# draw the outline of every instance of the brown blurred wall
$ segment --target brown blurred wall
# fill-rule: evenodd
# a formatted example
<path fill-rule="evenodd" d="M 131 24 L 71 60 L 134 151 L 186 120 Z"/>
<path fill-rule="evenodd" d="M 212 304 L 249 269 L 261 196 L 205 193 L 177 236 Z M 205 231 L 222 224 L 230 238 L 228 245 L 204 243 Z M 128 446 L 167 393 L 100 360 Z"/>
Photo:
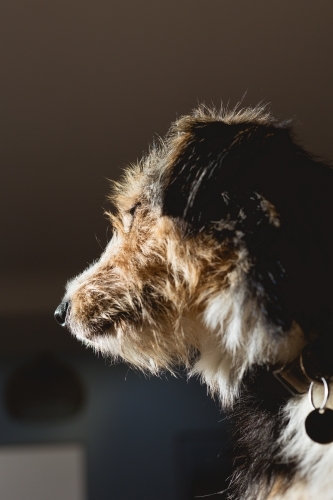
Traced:
<path fill-rule="evenodd" d="M 108 179 L 117 177 L 122 167 L 142 155 L 156 133 L 163 134 L 172 120 L 189 111 L 200 102 L 235 105 L 244 94 L 244 105 L 270 102 L 273 113 L 282 118 L 294 118 L 297 134 L 306 148 L 333 158 L 332 140 L 333 80 L 332 50 L 333 42 L 333 3 L 329 0 L 311 2 L 283 0 L 276 1 L 171 0 L 167 2 L 126 0 L 119 2 L 108 0 L 5 0 L 0 6 L 0 120 L 1 182 L 0 186 L 1 242 L 0 318 L 39 316 L 51 316 L 62 295 L 65 282 L 98 256 L 110 235 L 103 210 L 109 186 Z"/>

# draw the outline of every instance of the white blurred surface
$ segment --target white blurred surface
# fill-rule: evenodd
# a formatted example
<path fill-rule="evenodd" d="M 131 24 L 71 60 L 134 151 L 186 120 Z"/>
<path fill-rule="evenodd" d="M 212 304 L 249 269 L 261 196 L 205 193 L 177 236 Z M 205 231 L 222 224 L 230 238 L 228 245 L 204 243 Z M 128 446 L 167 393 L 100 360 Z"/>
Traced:
<path fill-rule="evenodd" d="M 0 447 L 0 500 L 86 500 L 85 483 L 85 452 L 83 447 L 77 444 L 64 445 L 40 445 L 10 446 Z"/>

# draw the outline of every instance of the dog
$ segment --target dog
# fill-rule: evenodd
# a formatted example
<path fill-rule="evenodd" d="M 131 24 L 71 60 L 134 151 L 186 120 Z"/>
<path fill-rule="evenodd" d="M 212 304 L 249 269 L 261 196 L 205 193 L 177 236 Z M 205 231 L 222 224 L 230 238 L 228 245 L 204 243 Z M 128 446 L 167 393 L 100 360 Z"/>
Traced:
<path fill-rule="evenodd" d="M 290 122 L 277 121 L 264 106 L 220 111 L 201 106 L 188 115 L 179 119 L 141 161 L 126 170 L 121 181 L 114 184 L 112 198 L 117 213 L 108 213 L 114 233 L 100 259 L 68 283 L 65 297 L 55 313 L 56 320 L 87 346 L 115 360 L 119 358 L 152 375 L 184 365 L 190 375 L 197 375 L 220 400 L 233 425 L 235 470 L 230 482 L 229 498 L 244 500 L 288 499 L 295 500 L 333 500 L 333 442 L 332 401 L 329 392 L 333 369 L 333 235 L 333 174 L 329 164 L 305 151 L 295 140 Z"/>

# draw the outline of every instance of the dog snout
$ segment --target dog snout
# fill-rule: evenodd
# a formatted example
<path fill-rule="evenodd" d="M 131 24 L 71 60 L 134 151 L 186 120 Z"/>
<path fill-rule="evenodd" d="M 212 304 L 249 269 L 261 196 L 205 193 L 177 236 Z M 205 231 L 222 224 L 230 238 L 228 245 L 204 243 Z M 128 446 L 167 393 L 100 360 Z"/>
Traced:
<path fill-rule="evenodd" d="M 55 311 L 54 316 L 56 320 L 61 326 L 65 327 L 66 325 L 66 319 L 69 308 L 70 301 L 64 301 L 59 305 Z"/>

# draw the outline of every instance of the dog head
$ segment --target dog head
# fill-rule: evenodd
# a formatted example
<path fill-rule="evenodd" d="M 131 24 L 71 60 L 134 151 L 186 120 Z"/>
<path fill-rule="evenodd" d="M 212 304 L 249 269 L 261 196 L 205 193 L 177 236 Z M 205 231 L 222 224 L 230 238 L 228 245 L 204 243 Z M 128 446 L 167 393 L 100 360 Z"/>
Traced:
<path fill-rule="evenodd" d="M 220 113 L 201 107 L 191 115 L 183 117 L 172 126 L 166 138 L 139 163 L 126 171 L 121 182 L 116 183 L 111 198 L 118 212 L 109 215 L 113 229 L 113 236 L 99 260 L 68 284 L 63 302 L 56 312 L 56 318 L 84 343 L 112 358 L 121 358 L 138 368 L 155 373 L 184 363 L 192 373 L 200 374 L 213 392 L 217 391 L 226 403 L 237 394 L 243 375 L 255 365 L 286 363 L 296 357 L 304 344 L 306 335 L 315 325 L 315 319 L 327 306 L 327 287 L 314 298 L 308 287 L 313 287 L 319 272 L 327 270 L 327 256 L 313 250 L 303 251 L 312 225 L 317 238 L 322 238 L 321 226 L 308 206 L 314 202 L 312 181 L 313 161 L 293 140 L 288 126 L 277 122 L 262 108 Z M 311 263 L 315 259 L 316 271 Z"/>

